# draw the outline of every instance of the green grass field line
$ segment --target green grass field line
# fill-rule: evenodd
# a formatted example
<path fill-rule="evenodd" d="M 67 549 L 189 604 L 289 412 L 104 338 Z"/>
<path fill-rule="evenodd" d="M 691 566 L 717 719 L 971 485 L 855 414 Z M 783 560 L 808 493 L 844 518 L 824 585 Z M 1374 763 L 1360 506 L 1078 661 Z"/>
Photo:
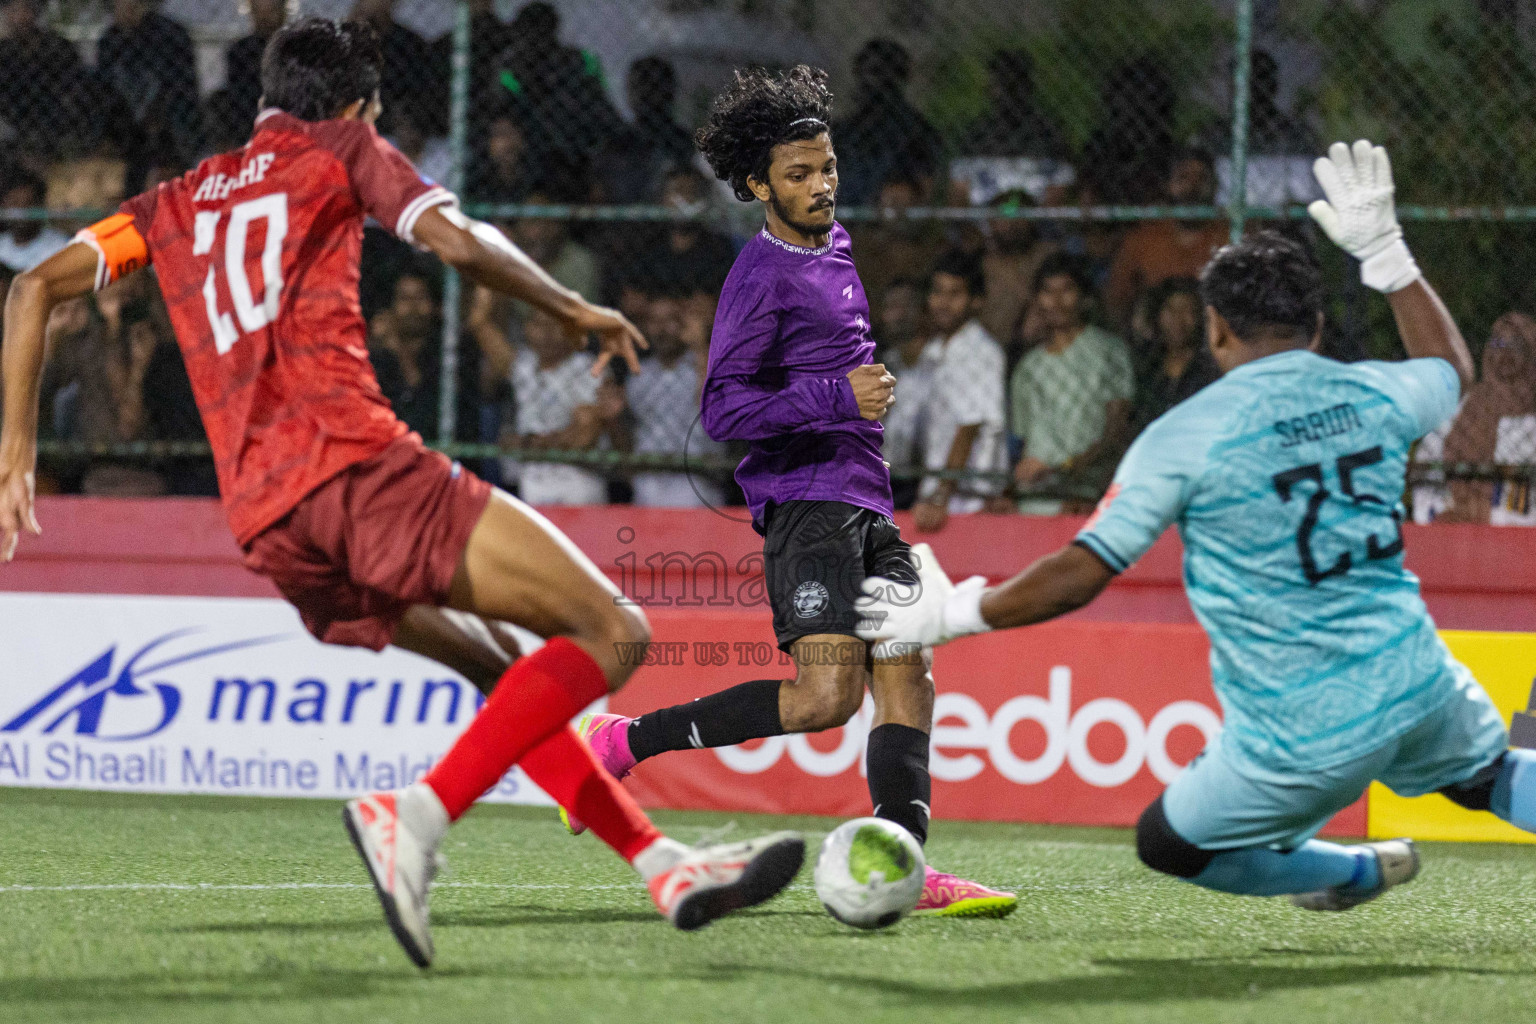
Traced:
<path fill-rule="evenodd" d="M 1155 876 L 1136 863 L 1127 831 L 936 822 L 928 853 L 935 865 L 1020 891 L 1021 909 L 1007 921 L 908 920 L 886 932 L 862 933 L 839 925 L 818 908 L 807 871 L 779 901 L 687 936 L 665 926 L 628 869 L 591 837 L 570 838 L 548 810 L 480 807 L 449 836 L 450 871 L 433 899 L 438 965 L 427 974 L 410 967 L 388 934 L 332 802 L 137 796 L 0 788 L 0 899 L 5 955 L 0 957 L 0 1021 L 272 1022 L 691 1021 L 985 1022 L 1467 1021 L 1528 1019 L 1536 1000 L 1536 847 L 1425 844 L 1422 878 L 1377 903 L 1343 915 L 1308 915 L 1282 902 L 1221 896 Z M 821 836 L 834 821 L 662 812 L 657 820 L 688 842 L 736 821 L 736 835 L 794 826 Z"/>

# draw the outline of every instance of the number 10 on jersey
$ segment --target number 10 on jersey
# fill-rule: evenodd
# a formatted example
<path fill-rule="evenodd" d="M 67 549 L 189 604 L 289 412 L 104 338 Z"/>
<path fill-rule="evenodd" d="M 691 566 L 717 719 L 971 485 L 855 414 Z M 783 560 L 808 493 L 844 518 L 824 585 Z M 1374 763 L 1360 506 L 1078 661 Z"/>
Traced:
<path fill-rule="evenodd" d="M 218 258 L 211 259 L 202 292 L 217 351 L 223 355 L 234 346 L 239 337 L 265 328 L 277 318 L 283 284 L 281 262 L 282 246 L 288 230 L 288 202 L 286 193 L 275 193 L 237 204 L 230 211 L 225 236 L 223 271 L 234 307 L 234 316 L 218 311 L 216 282 L 219 266 Z M 266 220 L 266 234 L 260 262 L 263 285 L 262 301 L 257 303 L 246 268 L 247 240 L 251 226 L 259 220 Z M 198 212 L 195 217 L 193 256 L 211 255 L 223 211 Z"/>

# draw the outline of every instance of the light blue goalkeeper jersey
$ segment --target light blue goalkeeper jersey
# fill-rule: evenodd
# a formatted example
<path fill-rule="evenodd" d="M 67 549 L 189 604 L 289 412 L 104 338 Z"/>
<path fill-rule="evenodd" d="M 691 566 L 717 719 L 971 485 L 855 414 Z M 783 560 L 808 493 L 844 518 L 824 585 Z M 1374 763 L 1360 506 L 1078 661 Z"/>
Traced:
<path fill-rule="evenodd" d="M 1222 743 L 1260 765 L 1285 769 L 1325 768 L 1352 759 L 1403 733 L 1440 706 L 1454 692 L 1453 662 L 1420 597 L 1418 579 L 1404 567 L 1401 502 L 1410 445 L 1454 414 L 1460 383 L 1450 363 L 1440 359 L 1344 364 L 1298 349 L 1242 365 L 1150 425 L 1129 449 L 1098 512 L 1076 539 L 1117 570 L 1128 569 L 1175 522 L 1184 541 L 1184 581 L 1193 610 L 1210 638 L 1213 685 L 1226 719 Z"/>

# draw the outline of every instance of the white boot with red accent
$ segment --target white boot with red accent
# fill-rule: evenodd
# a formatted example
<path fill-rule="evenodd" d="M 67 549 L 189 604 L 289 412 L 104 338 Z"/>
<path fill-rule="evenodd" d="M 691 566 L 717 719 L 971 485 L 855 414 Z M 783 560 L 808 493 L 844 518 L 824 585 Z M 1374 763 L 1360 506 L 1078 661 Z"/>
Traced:
<path fill-rule="evenodd" d="M 402 790 L 372 794 L 347 802 L 342 815 L 353 843 L 368 870 L 388 924 L 408 957 L 419 967 L 428 967 L 434 954 L 429 925 L 429 889 L 442 863 L 436 849 L 449 824 L 447 813 L 431 788 L 419 783 Z"/>
<path fill-rule="evenodd" d="M 794 878 L 803 863 L 805 846 L 802 836 L 792 832 L 780 832 L 743 842 L 689 848 L 663 837 L 635 858 L 634 865 L 643 874 L 657 908 L 675 926 L 684 931 L 697 929 L 726 914 L 763 903 L 780 893 Z"/>

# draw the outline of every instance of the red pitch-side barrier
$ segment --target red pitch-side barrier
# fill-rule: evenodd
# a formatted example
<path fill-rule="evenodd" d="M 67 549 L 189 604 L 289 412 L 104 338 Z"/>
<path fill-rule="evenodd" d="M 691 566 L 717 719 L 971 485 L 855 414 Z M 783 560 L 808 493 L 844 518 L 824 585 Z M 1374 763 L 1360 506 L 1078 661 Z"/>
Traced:
<path fill-rule="evenodd" d="M 1209 685 L 1206 643 L 1182 594 L 1178 537 L 1171 534 L 1089 608 L 1054 624 L 969 640 L 938 651 L 935 673 L 939 692 L 934 733 L 934 809 L 936 817 L 1126 825 L 1195 752 L 1219 720 Z M 544 510 L 623 590 L 646 606 L 656 632 L 651 661 L 611 703 L 621 712 L 635 712 L 696 697 L 734 683 L 782 673 L 761 588 L 759 539 L 737 510 L 716 513 L 603 506 Z M 245 571 L 215 502 L 198 499 L 125 500 L 46 497 L 38 503 L 44 536 L 25 540 L 15 563 L 0 569 L 0 591 L 276 597 L 269 583 Z M 868 810 L 861 756 L 869 715 L 868 705 L 848 727 L 811 737 L 784 737 L 725 751 L 685 751 L 648 763 L 636 773 L 635 790 L 648 805 L 851 815 Z M 1406 528 L 1408 563 L 1423 578 L 1426 601 L 1444 628 L 1536 631 L 1536 547 L 1523 531 L 1484 527 Z M 950 575 L 1001 578 L 1071 539 L 1081 519 L 977 516 L 956 519 L 931 541 Z M 1364 833 L 1364 800 L 1336 817 L 1330 832 Z"/>

